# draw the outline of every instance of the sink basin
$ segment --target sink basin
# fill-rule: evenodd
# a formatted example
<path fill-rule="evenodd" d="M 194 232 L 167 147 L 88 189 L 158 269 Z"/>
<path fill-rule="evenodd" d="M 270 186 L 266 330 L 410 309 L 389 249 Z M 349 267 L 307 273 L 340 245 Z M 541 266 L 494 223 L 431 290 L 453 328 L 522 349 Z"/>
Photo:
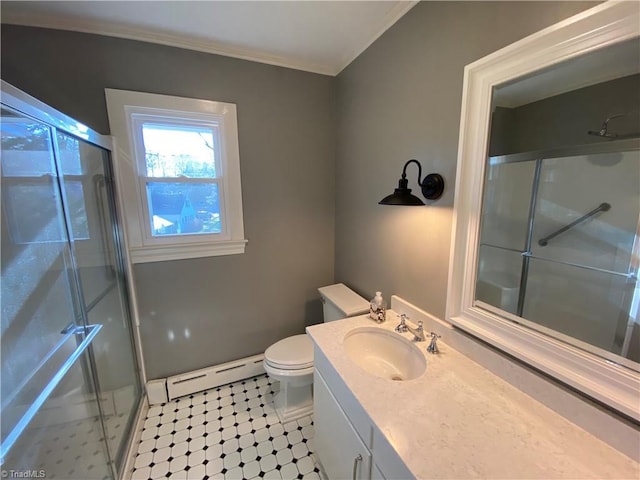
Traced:
<path fill-rule="evenodd" d="M 348 356 L 354 363 L 369 373 L 379 377 L 397 381 L 411 380 L 423 374 L 426 368 L 426 361 L 423 355 L 415 344 L 397 333 L 374 327 L 363 327 L 352 330 L 345 335 L 344 346 Z"/>

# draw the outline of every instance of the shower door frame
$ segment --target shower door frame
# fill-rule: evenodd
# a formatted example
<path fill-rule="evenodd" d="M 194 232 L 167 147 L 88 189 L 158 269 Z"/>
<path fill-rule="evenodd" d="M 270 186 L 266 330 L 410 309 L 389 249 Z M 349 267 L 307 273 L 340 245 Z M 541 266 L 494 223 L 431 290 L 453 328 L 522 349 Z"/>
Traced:
<path fill-rule="evenodd" d="M 635 294 L 630 303 L 630 310 L 640 302 L 640 292 L 638 286 L 638 265 L 634 264 L 634 259 L 640 255 L 640 214 L 636 222 L 636 234 L 631 253 L 630 263 L 626 274 L 557 260 L 550 260 L 532 255 L 532 247 L 536 204 L 538 199 L 540 176 L 543 160 L 581 156 L 616 153 L 623 152 L 640 151 L 640 137 L 631 139 L 611 140 L 604 143 L 598 143 L 559 147 L 551 149 L 494 156 L 488 159 L 487 170 L 492 166 L 506 164 L 528 162 L 535 162 L 531 193 L 530 206 L 526 222 L 527 228 L 524 249 L 518 252 L 522 257 L 522 265 L 519 284 L 517 313 L 513 314 L 493 305 L 474 299 L 474 305 L 502 317 L 541 332 L 546 335 L 560 339 L 564 342 L 634 370 L 638 370 L 638 364 L 616 354 L 582 341 L 563 333 L 541 325 L 527 319 L 523 314 L 528 278 L 529 263 L 533 259 L 545 260 L 560 264 L 627 278 L 636 282 Z M 629 332 L 627 327 L 625 338 L 625 345 L 629 340 Z M 482 232 L 482 219 L 478 230 Z M 479 273 L 476 269 L 476 281 Z M 479 241 L 478 245 L 484 245 Z"/>
<path fill-rule="evenodd" d="M 136 425 L 139 421 L 141 411 L 144 407 L 145 374 L 143 367 L 142 349 L 138 328 L 138 318 L 135 299 L 135 292 L 132 282 L 132 268 L 128 258 L 124 229 L 119 212 L 120 203 L 118 193 L 115 188 L 114 143 L 112 137 L 102 135 L 70 117 L 20 90 L 4 80 L 0 80 L 1 103 L 20 113 L 52 128 L 53 155 L 59 156 L 55 132 L 60 131 L 78 139 L 98 147 L 107 152 L 108 158 L 104 166 L 112 181 L 106 188 L 112 192 L 107 197 L 113 220 L 112 225 L 115 265 L 122 275 L 124 302 L 129 319 L 130 327 L 129 334 L 132 348 L 133 368 L 142 393 L 134 405 L 133 414 L 128 425 L 130 429 L 128 437 L 117 452 L 112 451 L 106 440 L 106 429 L 101 403 L 98 398 L 97 405 L 99 411 L 101 428 L 104 433 L 110 469 L 115 479 L 122 478 L 128 463 Z M 78 358 L 84 368 L 89 368 L 93 387 L 98 397 L 101 392 L 98 371 L 91 341 L 102 326 L 98 326 L 91 337 L 83 342 L 84 349 L 78 355 L 87 354 L 83 359 Z M 82 288 L 76 266 L 75 252 L 71 249 L 71 259 L 73 267 L 73 281 L 78 292 L 82 295 Z M 69 222 L 70 216 L 66 202 L 62 202 L 65 222 Z M 88 326 L 85 306 L 81 306 L 83 325 Z M 120 460 L 119 466 L 115 460 Z"/>

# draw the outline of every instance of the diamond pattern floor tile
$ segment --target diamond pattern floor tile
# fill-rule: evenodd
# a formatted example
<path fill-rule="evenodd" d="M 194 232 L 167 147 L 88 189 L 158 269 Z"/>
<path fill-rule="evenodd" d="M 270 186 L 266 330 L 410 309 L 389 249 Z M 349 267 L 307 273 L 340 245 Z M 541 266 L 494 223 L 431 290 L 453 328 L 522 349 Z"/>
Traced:
<path fill-rule="evenodd" d="M 271 479 L 321 479 L 313 451 L 313 417 L 308 416 L 284 425 L 280 423 L 273 407 L 273 396 L 278 390 L 277 382 L 273 384 L 266 375 L 256 377 L 178 399 L 149 409 L 134 462 L 134 470 L 131 478 L 137 480 L 167 479 L 176 480 L 197 480 L 220 479 L 230 480 Z"/>

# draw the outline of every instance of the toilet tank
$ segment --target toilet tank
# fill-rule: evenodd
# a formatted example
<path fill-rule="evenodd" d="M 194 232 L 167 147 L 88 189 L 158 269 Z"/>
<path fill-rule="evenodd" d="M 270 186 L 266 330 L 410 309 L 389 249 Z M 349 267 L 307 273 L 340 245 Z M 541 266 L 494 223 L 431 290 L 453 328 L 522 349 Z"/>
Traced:
<path fill-rule="evenodd" d="M 343 284 L 340 283 L 319 288 L 318 290 L 322 298 L 324 317 L 324 322 L 328 322 L 369 312 L 369 301 L 368 301 Z"/>

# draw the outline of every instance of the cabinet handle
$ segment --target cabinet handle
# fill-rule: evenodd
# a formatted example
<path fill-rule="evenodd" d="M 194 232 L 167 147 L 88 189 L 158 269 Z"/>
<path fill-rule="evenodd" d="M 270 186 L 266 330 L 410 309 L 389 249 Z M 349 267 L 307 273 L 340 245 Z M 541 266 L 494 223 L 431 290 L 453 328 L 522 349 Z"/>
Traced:
<path fill-rule="evenodd" d="M 354 458 L 353 468 L 352 477 L 353 480 L 356 480 L 356 478 L 358 466 L 359 463 L 362 462 L 363 458 L 361 454 L 358 454 L 358 456 Z"/>

